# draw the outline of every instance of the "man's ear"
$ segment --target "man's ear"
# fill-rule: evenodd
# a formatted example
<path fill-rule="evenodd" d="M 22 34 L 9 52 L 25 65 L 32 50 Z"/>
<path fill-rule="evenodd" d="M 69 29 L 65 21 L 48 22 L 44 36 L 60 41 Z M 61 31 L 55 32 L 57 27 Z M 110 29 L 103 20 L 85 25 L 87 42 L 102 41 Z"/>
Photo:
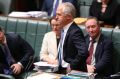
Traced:
<path fill-rule="evenodd" d="M 71 14 L 67 14 L 66 16 L 67 20 L 69 20 L 73 17 L 72 16 Z"/>

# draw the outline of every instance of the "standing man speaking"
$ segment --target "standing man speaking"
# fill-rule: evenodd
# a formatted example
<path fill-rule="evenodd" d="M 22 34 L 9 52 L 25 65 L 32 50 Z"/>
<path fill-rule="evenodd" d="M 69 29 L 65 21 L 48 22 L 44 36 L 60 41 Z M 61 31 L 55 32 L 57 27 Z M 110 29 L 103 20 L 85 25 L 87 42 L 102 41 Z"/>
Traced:
<path fill-rule="evenodd" d="M 76 12 L 75 14 L 76 11 L 75 8 L 71 3 L 67 2 L 63 3 L 61 3 L 58 7 L 56 13 L 56 20 L 61 22 L 61 29 L 62 27 L 61 33 L 61 37 L 58 48 L 58 52 L 59 70 L 61 70 L 66 69 L 67 71 L 68 72 L 72 70 L 87 71 L 86 61 L 87 53 L 85 39 L 81 29 L 77 26 L 78 25 L 74 23 L 73 20 L 75 16 Z M 61 40 L 62 38 L 62 42 Z"/>

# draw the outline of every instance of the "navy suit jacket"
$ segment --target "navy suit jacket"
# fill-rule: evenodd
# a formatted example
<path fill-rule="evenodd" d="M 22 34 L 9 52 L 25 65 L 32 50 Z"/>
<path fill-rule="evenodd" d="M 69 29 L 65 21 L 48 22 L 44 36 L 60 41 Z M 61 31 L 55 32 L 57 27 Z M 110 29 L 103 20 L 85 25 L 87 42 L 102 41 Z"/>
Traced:
<path fill-rule="evenodd" d="M 95 63 L 95 69 L 96 67 L 95 74 L 96 72 L 98 77 L 102 77 L 111 75 L 112 71 L 111 68 L 112 70 L 112 55 L 113 47 L 112 49 L 113 46 L 110 38 L 105 36 L 102 34 L 101 35 L 99 39 L 95 53 L 95 61 L 96 65 Z M 90 43 L 89 39 L 90 39 L 88 35 L 86 37 L 87 49 L 89 47 L 89 43 Z"/>
<path fill-rule="evenodd" d="M 42 7 L 42 11 L 44 11 L 48 12 L 49 17 L 50 16 L 53 10 L 53 6 L 54 0 L 44 0 Z M 62 0 L 62 2 L 69 2 L 73 4 L 75 6 L 76 10 L 76 16 L 80 16 L 80 14 L 78 6 L 77 0 Z"/>
<path fill-rule="evenodd" d="M 65 61 L 70 64 L 71 69 L 74 70 L 87 71 L 86 62 L 87 54 L 87 50 L 84 36 L 81 29 L 80 30 L 80 26 L 79 28 L 73 21 L 73 23 L 69 28 L 66 34 L 65 41 L 64 39 L 63 51 L 63 55 L 64 61 Z"/>
<path fill-rule="evenodd" d="M 7 34 L 5 34 L 7 42 L 8 47 L 12 56 L 15 61 L 15 63 L 20 62 L 23 66 L 24 68 L 24 70 L 31 59 L 31 57 L 35 56 L 34 55 L 34 51 L 30 45 L 23 39 L 18 35 L 11 33 Z M 4 65 L 3 66 L 7 65 L 7 61 L 6 63 L 5 59 L 6 61 L 5 56 L 3 51 L 0 46 L 0 65 Z"/>

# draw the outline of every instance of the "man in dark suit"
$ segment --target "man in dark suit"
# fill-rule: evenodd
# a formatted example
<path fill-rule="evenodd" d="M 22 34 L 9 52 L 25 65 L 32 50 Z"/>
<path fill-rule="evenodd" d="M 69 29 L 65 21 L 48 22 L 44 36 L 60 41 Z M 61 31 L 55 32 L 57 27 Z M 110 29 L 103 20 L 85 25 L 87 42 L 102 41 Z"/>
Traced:
<path fill-rule="evenodd" d="M 26 71 L 28 66 L 33 59 L 34 51 L 30 45 L 22 38 L 21 37 L 21 36 L 11 33 L 5 34 L 2 28 L 0 26 L 0 73 L 9 75 L 13 75 L 17 77 L 16 75 L 18 75 L 24 71 Z"/>
<path fill-rule="evenodd" d="M 62 50 L 61 48 L 62 53 L 62 57 L 60 58 L 62 58 L 61 67 L 63 68 L 67 67 L 67 68 L 68 73 L 71 69 L 72 70 L 87 71 L 86 62 L 86 58 L 87 54 L 86 49 L 86 45 L 85 41 L 84 36 L 81 29 L 77 26 L 78 25 L 73 22 L 73 21 L 75 14 L 76 10 L 75 12 L 75 8 L 71 3 L 67 2 L 65 3 L 63 3 L 58 6 L 56 13 L 56 20 L 61 22 L 61 27 L 64 32 L 62 44 Z M 59 43 L 58 50 L 59 51 L 60 44 Z"/>
<path fill-rule="evenodd" d="M 46 11 L 47 12 L 49 16 L 54 16 L 52 15 L 53 9 L 55 7 L 53 7 L 56 0 L 44 0 L 42 8 L 42 11 Z M 76 10 L 76 16 L 80 16 L 79 8 L 78 5 L 77 0 L 61 0 L 61 3 L 60 0 L 59 1 L 59 4 L 65 2 L 69 2 L 73 4 L 75 6 Z"/>
<path fill-rule="evenodd" d="M 112 46 L 113 46 L 110 38 L 105 36 L 105 35 L 102 34 L 100 29 L 100 25 L 98 21 L 95 17 L 92 17 L 88 18 L 85 24 L 86 28 L 87 33 L 88 31 L 88 36 L 87 34 L 86 39 L 87 47 L 89 51 L 88 57 L 86 63 L 87 61 L 87 68 L 89 73 L 94 73 L 96 74 L 96 78 L 104 79 L 102 78 L 104 77 L 108 77 L 111 75 L 112 71 L 111 68 L 112 70 L 112 62 L 111 64 L 112 58 L 112 48 L 113 50 Z M 90 41 L 94 40 L 93 47 L 93 51 L 90 55 L 90 53 L 92 42 Z M 90 56 L 91 58 L 89 62 L 89 60 Z"/>

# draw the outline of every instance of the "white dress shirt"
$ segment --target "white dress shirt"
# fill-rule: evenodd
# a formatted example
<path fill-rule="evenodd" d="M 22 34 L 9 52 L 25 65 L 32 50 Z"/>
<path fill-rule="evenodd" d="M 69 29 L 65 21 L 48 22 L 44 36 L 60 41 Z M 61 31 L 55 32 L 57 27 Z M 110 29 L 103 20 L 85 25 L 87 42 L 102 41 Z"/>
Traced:
<path fill-rule="evenodd" d="M 100 36 L 99 34 L 98 36 L 95 40 L 93 53 L 92 56 L 91 65 L 95 65 L 95 54 L 97 46 Z M 90 49 L 91 42 L 90 42 L 88 50 Z M 91 40 L 92 40 L 91 36 L 90 39 Z"/>
<path fill-rule="evenodd" d="M 62 45 L 62 58 L 61 56 L 62 60 L 62 67 L 64 68 L 68 67 L 68 64 L 70 63 L 68 63 L 63 60 L 63 47 L 66 35 L 69 28 L 73 22 L 71 22 L 68 24 L 63 28 L 64 32 L 63 40 Z M 59 52 L 60 43 L 58 46 L 58 50 Z"/>

